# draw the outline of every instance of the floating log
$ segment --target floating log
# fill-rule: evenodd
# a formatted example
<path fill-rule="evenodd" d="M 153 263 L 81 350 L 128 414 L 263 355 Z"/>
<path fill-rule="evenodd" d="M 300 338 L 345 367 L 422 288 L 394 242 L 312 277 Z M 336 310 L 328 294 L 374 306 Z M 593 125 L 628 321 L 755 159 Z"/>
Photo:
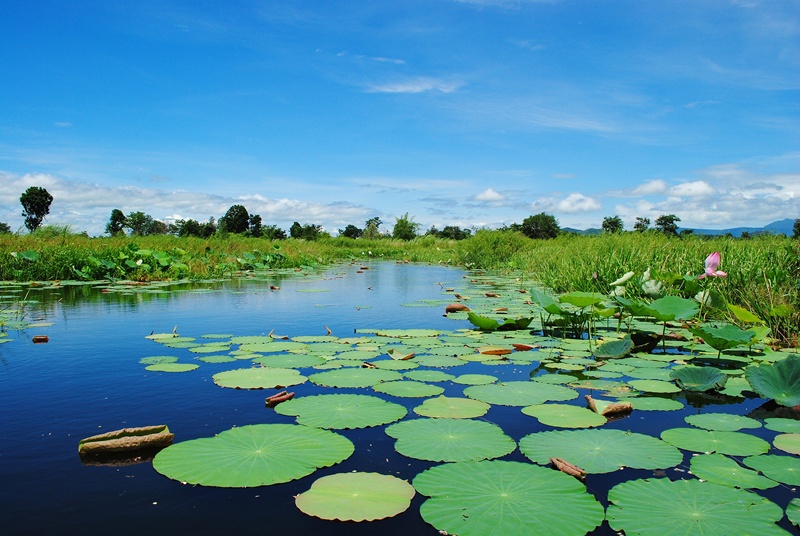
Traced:
<path fill-rule="evenodd" d="M 45 335 L 36 335 L 32 337 L 32 342 L 36 344 L 41 343 L 45 343 L 49 342 L 49 337 Z"/>
<path fill-rule="evenodd" d="M 295 393 L 291 392 L 282 391 L 265 399 L 266 408 L 273 408 L 279 404 L 285 401 L 290 400 L 294 397 Z"/>
<path fill-rule="evenodd" d="M 174 437 L 166 425 L 158 425 L 144 427 L 126 428 L 89 437 L 80 441 L 78 446 L 80 455 L 128 452 L 140 450 L 165 447 L 171 444 Z"/>
<path fill-rule="evenodd" d="M 554 467 L 560 471 L 575 477 L 581 480 L 583 480 L 587 474 L 586 471 L 579 467 L 572 464 L 561 458 L 552 458 L 551 456 L 550 461 Z"/>

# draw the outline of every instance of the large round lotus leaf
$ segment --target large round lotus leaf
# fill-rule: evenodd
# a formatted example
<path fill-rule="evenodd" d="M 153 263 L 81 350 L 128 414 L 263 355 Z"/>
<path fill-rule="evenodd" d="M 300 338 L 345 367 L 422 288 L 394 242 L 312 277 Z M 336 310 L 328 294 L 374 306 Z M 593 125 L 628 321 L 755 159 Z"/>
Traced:
<path fill-rule="evenodd" d="M 723 389 L 727 380 L 727 376 L 718 369 L 711 367 L 703 367 L 688 365 L 672 369 L 669 373 L 670 378 L 676 381 L 677 385 L 682 389 L 687 391 L 700 392 L 711 390 L 719 390 Z"/>
<path fill-rule="evenodd" d="M 646 314 L 653 317 L 660 322 L 665 322 L 679 320 L 687 320 L 692 318 L 699 310 L 699 304 L 694 300 L 670 295 L 658 299 L 642 307 Z"/>
<path fill-rule="evenodd" d="M 375 332 L 378 336 L 398 338 L 408 338 L 431 337 L 436 337 L 441 333 L 437 330 L 429 329 L 387 329 Z"/>
<path fill-rule="evenodd" d="M 207 363 L 211 363 L 216 364 L 234 362 L 237 360 L 234 357 L 222 355 L 216 355 L 214 356 L 205 356 L 198 359 L 201 361 Z"/>
<path fill-rule="evenodd" d="M 767 477 L 787 485 L 794 486 L 800 485 L 800 458 L 791 456 L 777 455 L 762 455 L 744 458 L 743 463 L 748 466 L 759 471 Z"/>
<path fill-rule="evenodd" d="M 404 373 L 405 377 L 412 380 L 426 382 L 444 382 L 453 380 L 456 376 L 437 370 L 413 370 L 408 372 Z"/>
<path fill-rule="evenodd" d="M 745 370 L 745 376 L 755 392 L 765 398 L 770 398 L 780 405 L 791 407 L 800 404 L 800 355 L 791 355 L 786 358 L 771 365 L 764 364 L 747 366 Z"/>
<path fill-rule="evenodd" d="M 445 390 L 442 387 L 421 382 L 409 380 L 400 380 L 398 381 L 385 382 L 374 386 L 373 389 L 377 392 L 399 397 L 414 398 L 420 398 L 440 395 Z"/>
<path fill-rule="evenodd" d="M 594 429 L 590 430 L 547 431 L 530 434 L 520 439 L 520 451 L 528 458 L 537 463 L 544 465 L 549 463 L 551 458 L 561 458 L 591 473 L 608 473 L 624 467 L 643 469 L 663 469 L 675 466 L 682 462 L 683 456 L 678 449 L 651 436 L 614 429 Z"/>
<path fill-rule="evenodd" d="M 299 371 L 291 369 L 260 367 L 236 369 L 217 373 L 212 377 L 215 384 L 224 387 L 243 389 L 252 389 L 281 388 L 304 383 L 307 378 L 301 375 Z"/>
<path fill-rule="evenodd" d="M 353 472 L 329 475 L 316 480 L 308 491 L 296 496 L 296 505 L 303 513 L 328 520 L 355 521 L 369 521 L 391 517 L 401 513 L 409 507 L 415 492 L 414 488 L 406 481 L 393 476 L 374 473 Z"/>
<path fill-rule="evenodd" d="M 480 401 L 467 398 L 459 398 L 440 396 L 435 398 L 429 399 L 419 406 L 415 407 L 413 411 L 421 416 L 437 418 L 451 418 L 455 419 L 464 418 L 473 418 L 482 416 L 488 412 L 490 405 Z"/>
<path fill-rule="evenodd" d="M 280 404 L 275 407 L 275 413 L 297 417 L 298 424 L 329 429 L 349 429 L 376 426 L 396 421 L 403 418 L 407 413 L 406 407 L 372 396 L 356 394 L 326 394 L 296 398 Z"/>
<path fill-rule="evenodd" d="M 289 352 L 295 352 L 307 350 L 308 345 L 302 343 L 289 341 L 277 341 L 265 345 L 255 344 L 244 344 L 240 346 L 240 350 L 266 353 Z"/>
<path fill-rule="evenodd" d="M 677 400 L 663 398 L 652 396 L 644 396 L 627 399 L 631 402 L 634 409 L 640 411 L 671 411 L 683 409 L 684 404 Z"/>
<path fill-rule="evenodd" d="M 539 405 L 529 406 L 522 409 L 522 413 L 537 418 L 540 423 L 549 426 L 565 428 L 585 428 L 601 426 L 607 422 L 606 418 L 599 414 L 587 409 L 572 405 L 562 404 L 545 404 Z"/>
<path fill-rule="evenodd" d="M 652 380 L 669 381 L 672 379 L 670 376 L 671 371 L 666 369 L 648 368 L 641 367 L 625 373 L 626 376 L 633 379 L 643 379 Z"/>
<path fill-rule="evenodd" d="M 635 389 L 646 392 L 655 393 L 670 393 L 679 392 L 681 389 L 675 385 L 666 381 L 654 380 L 632 380 L 627 383 Z"/>
<path fill-rule="evenodd" d="M 786 510 L 786 515 L 789 521 L 796 526 L 800 526 L 800 498 L 794 498 L 788 503 Z"/>
<path fill-rule="evenodd" d="M 291 424 L 259 424 L 230 429 L 210 438 L 202 438 L 174 444 L 159 452 L 153 461 L 153 467 L 160 473 L 172 479 L 192 484 L 220 487 L 251 487 L 275 484 L 298 479 L 313 473 L 316 469 L 333 465 L 347 459 L 354 451 L 354 446 L 347 438 L 326 430 Z"/>
<path fill-rule="evenodd" d="M 446 368 L 467 365 L 466 361 L 451 356 L 441 355 L 422 355 L 416 357 L 415 361 L 421 366 L 440 368 Z"/>
<path fill-rule="evenodd" d="M 220 352 L 225 352 L 229 350 L 231 345 L 228 343 L 211 343 L 189 348 L 189 352 L 202 354 Z"/>
<path fill-rule="evenodd" d="M 454 383 L 466 385 L 481 385 L 490 384 L 496 382 L 498 378 L 494 376 L 485 374 L 463 374 L 452 379 Z"/>
<path fill-rule="evenodd" d="M 309 380 L 314 384 L 330 387 L 347 387 L 351 388 L 370 387 L 385 381 L 394 381 L 402 379 L 402 374 L 398 372 L 385 370 L 366 368 L 344 368 L 342 369 L 332 370 L 314 374 L 309 376 Z"/>
<path fill-rule="evenodd" d="M 773 442 L 774 447 L 776 448 L 792 454 L 800 455 L 800 434 L 781 434 L 776 436 Z"/>
<path fill-rule="evenodd" d="M 777 482 L 760 475 L 756 472 L 741 466 L 734 460 L 720 454 L 708 454 L 691 457 L 691 470 L 694 475 L 701 479 L 718 484 L 745 489 L 768 489 L 776 486 Z"/>
<path fill-rule="evenodd" d="M 542 404 L 548 401 L 564 401 L 573 399 L 578 396 L 578 391 L 559 385 L 544 384 L 540 382 L 524 381 L 511 381 L 504 383 L 472 386 L 465 389 L 464 394 L 469 397 L 495 405 L 518 406 L 526 406 Z"/>
<path fill-rule="evenodd" d="M 151 371 L 164 372 L 186 372 L 194 370 L 200 367 L 196 364 L 176 363 L 158 363 L 145 367 L 145 370 Z"/>
<path fill-rule="evenodd" d="M 668 443 L 682 449 L 697 452 L 711 453 L 715 452 L 735 456 L 750 456 L 767 452 L 771 446 L 765 441 L 755 436 L 739 432 L 714 431 L 686 428 L 674 428 L 666 430 L 661 433 L 661 438 Z"/>
<path fill-rule="evenodd" d="M 779 506 L 752 492 L 698 480 L 677 480 L 661 479 L 653 480 L 641 479 L 621 483 L 611 489 L 608 496 L 610 504 L 606 514 L 609 524 L 616 531 L 646 536 L 679 535 L 728 536 L 732 534 L 746 534 L 759 535 L 786 534 L 774 523 L 782 518 L 783 512 Z"/>
<path fill-rule="evenodd" d="M 444 534 L 456 534 L 460 536 L 509 535 L 533 534 L 547 536 L 583 535 L 591 531 L 603 521 L 603 507 L 578 480 L 563 473 L 546 468 L 524 463 L 505 461 L 481 461 L 439 465 L 425 471 L 414 478 L 412 483 L 418 492 L 431 497 L 419 509 L 423 519 Z"/>
<path fill-rule="evenodd" d="M 261 364 L 269 367 L 278 368 L 304 368 L 316 366 L 327 362 L 324 358 L 314 355 L 290 354 L 284 355 L 273 355 L 263 356 L 253 359 L 253 363 Z"/>
<path fill-rule="evenodd" d="M 172 356 L 152 356 L 139 359 L 140 364 L 148 365 L 168 363 L 173 363 L 178 361 L 178 357 Z"/>
<path fill-rule="evenodd" d="M 456 419 L 439 418 L 435 419 L 419 419 L 404 421 L 386 427 L 386 434 L 396 439 L 395 449 L 400 453 L 409 457 L 423 460 L 452 462 L 461 461 L 469 461 L 501 457 L 515 450 L 516 444 L 513 439 L 504 434 L 501 428 L 488 422 L 465 419 Z"/>
<path fill-rule="evenodd" d="M 765 419 L 765 428 L 775 431 L 785 433 L 800 433 L 800 421 L 786 418 L 773 418 L 775 417 Z"/>
<path fill-rule="evenodd" d="M 395 370 L 400 371 L 407 370 L 411 370 L 420 366 L 417 363 L 405 360 L 382 360 L 378 360 L 371 363 L 379 369 L 388 370 Z"/>
<path fill-rule="evenodd" d="M 759 428 L 762 426 L 760 422 L 752 418 L 732 414 L 720 413 L 709 413 L 705 414 L 699 414 L 687 416 L 684 420 L 691 425 L 709 430 L 724 431 L 737 431 L 741 429 L 750 429 Z"/>

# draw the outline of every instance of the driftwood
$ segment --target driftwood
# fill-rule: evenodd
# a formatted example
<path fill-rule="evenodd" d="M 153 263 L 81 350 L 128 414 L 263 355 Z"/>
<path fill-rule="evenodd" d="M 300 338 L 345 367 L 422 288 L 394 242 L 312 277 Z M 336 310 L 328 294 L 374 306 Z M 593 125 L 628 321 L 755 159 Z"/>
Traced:
<path fill-rule="evenodd" d="M 37 344 L 40 343 L 45 343 L 49 342 L 49 337 L 45 335 L 36 335 L 32 337 L 32 342 Z"/>
<path fill-rule="evenodd" d="M 79 454 L 83 455 L 128 452 L 146 449 L 162 448 L 171 444 L 174 437 L 166 425 L 131 428 L 126 428 L 89 437 L 79 441 Z"/>
<path fill-rule="evenodd" d="M 279 404 L 285 401 L 290 400 L 294 397 L 294 392 L 281 391 L 281 392 L 266 398 L 265 401 L 266 407 L 273 408 Z"/>
<path fill-rule="evenodd" d="M 632 412 L 633 408 L 632 404 L 629 402 L 620 402 L 610 403 L 600 408 L 597 407 L 597 401 L 590 395 L 586 395 L 584 396 L 588 403 L 590 409 L 596 413 L 611 418 L 615 416 L 622 416 Z"/>
<path fill-rule="evenodd" d="M 551 456 L 550 461 L 554 467 L 560 471 L 575 477 L 581 480 L 583 480 L 587 474 L 585 470 L 566 461 L 561 458 L 552 458 Z"/>

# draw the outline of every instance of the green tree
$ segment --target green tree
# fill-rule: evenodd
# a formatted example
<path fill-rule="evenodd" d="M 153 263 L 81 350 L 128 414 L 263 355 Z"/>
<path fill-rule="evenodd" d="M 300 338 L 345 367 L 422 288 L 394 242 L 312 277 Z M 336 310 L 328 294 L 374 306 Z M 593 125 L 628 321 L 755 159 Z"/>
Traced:
<path fill-rule="evenodd" d="M 286 232 L 275 225 L 262 226 L 262 236 L 270 240 L 282 240 L 287 238 Z"/>
<path fill-rule="evenodd" d="M 243 233 L 249 230 L 250 217 L 249 213 L 245 207 L 241 205 L 233 205 L 228 210 L 224 216 L 220 220 L 220 226 L 224 228 L 225 231 L 232 233 Z"/>
<path fill-rule="evenodd" d="M 407 212 L 403 216 L 396 218 L 396 222 L 393 229 L 392 235 L 394 239 L 409 240 L 415 238 L 420 224 L 413 222 L 413 217 L 410 218 Z"/>
<path fill-rule="evenodd" d="M 151 232 L 154 220 L 151 216 L 140 211 L 138 211 L 129 213 L 125 220 L 124 227 L 131 230 L 131 235 L 138 236 L 145 236 L 152 233 Z"/>
<path fill-rule="evenodd" d="M 633 229 L 638 232 L 643 232 L 648 230 L 650 226 L 650 219 L 646 217 L 636 217 Z"/>
<path fill-rule="evenodd" d="M 798 239 L 800 238 L 800 218 L 794 220 L 793 229 L 793 238 Z"/>
<path fill-rule="evenodd" d="M 560 228 L 557 219 L 552 215 L 543 212 L 538 214 L 530 216 L 524 220 L 521 226 L 521 231 L 530 238 L 539 239 L 547 239 L 556 238 L 560 232 Z"/>
<path fill-rule="evenodd" d="M 106 225 L 105 232 L 111 236 L 115 236 L 120 234 L 124 234 L 124 230 L 126 218 L 124 213 L 119 209 L 113 209 L 111 213 L 109 221 Z"/>
<path fill-rule="evenodd" d="M 9 225 L 8 224 L 4 222 L 0 222 L 0 234 L 9 234 L 11 233 L 11 229 Z"/>
<path fill-rule="evenodd" d="M 179 220 L 176 222 L 177 232 L 176 231 L 177 236 L 182 237 L 194 236 L 201 237 L 203 236 L 203 225 L 193 219 L 186 220 Z"/>
<path fill-rule="evenodd" d="M 249 217 L 249 232 L 251 236 L 256 237 L 261 237 L 263 233 L 263 229 L 262 220 L 261 216 L 257 214 L 250 214 Z"/>
<path fill-rule="evenodd" d="M 24 223 L 30 232 L 34 232 L 40 225 L 49 212 L 53 197 L 46 189 L 34 186 L 27 189 L 20 197 L 20 202 L 23 208 L 22 216 L 26 219 Z"/>
<path fill-rule="evenodd" d="M 621 233 L 624 229 L 624 224 L 621 218 L 617 215 L 611 217 L 604 217 L 602 224 L 602 228 L 603 232 L 608 233 Z"/>
<path fill-rule="evenodd" d="M 369 239 L 375 239 L 380 238 L 381 234 L 379 229 L 383 222 L 381 221 L 379 217 L 374 217 L 369 219 L 365 222 L 365 226 L 362 237 Z"/>
<path fill-rule="evenodd" d="M 299 222 L 295 221 L 290 228 L 290 235 L 292 238 L 303 239 L 312 241 L 317 239 L 322 231 L 322 225 L 309 224 L 301 225 Z"/>
<path fill-rule="evenodd" d="M 655 221 L 654 225 L 656 229 L 666 235 L 673 236 L 677 236 L 678 232 L 678 228 L 677 223 L 681 221 L 680 218 L 673 214 L 667 215 L 660 215 Z"/>
<path fill-rule="evenodd" d="M 364 234 L 364 231 L 352 224 L 348 224 L 343 231 L 341 228 L 339 231 L 339 235 L 343 237 L 349 238 L 356 239 L 360 237 Z"/>

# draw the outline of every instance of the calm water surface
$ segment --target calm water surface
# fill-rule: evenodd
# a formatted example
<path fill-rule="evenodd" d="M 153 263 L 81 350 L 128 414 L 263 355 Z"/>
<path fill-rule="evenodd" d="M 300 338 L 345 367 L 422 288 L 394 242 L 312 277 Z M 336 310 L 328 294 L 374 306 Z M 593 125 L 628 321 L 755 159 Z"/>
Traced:
<path fill-rule="evenodd" d="M 31 290 L 27 297 L 40 303 L 28 306 L 28 320 L 52 321 L 53 325 L 9 332 L 13 342 L 0 345 L 0 483 L 4 534 L 74 534 L 78 533 L 151 534 L 438 534 L 418 516 L 424 497 L 417 495 L 408 511 L 393 519 L 361 524 L 323 521 L 298 512 L 292 496 L 307 490 L 319 476 L 356 470 L 392 474 L 408 480 L 433 464 L 403 457 L 394 451 L 394 441 L 379 428 L 339 431 L 356 444 L 355 454 L 343 463 L 290 483 L 258 488 L 228 489 L 186 486 L 156 473 L 149 462 L 120 466 L 87 466 L 78 458 L 77 445 L 81 438 L 126 427 L 167 424 L 178 442 L 212 435 L 239 425 L 295 421 L 264 408 L 265 391 L 224 389 L 213 384 L 212 374 L 247 365 L 243 362 L 219 364 L 202 363 L 199 369 L 183 374 L 148 372 L 138 360 L 151 355 L 179 355 L 187 363 L 185 352 L 171 350 L 145 338 L 149 333 L 172 332 L 199 338 L 202 334 L 265 335 L 272 331 L 285 336 L 324 335 L 326 325 L 339 337 L 348 337 L 361 328 L 430 328 L 448 330 L 471 327 L 467 322 L 443 318 L 444 307 L 402 307 L 417 300 L 449 300 L 444 288 L 463 283 L 463 272 L 449 268 L 378 263 L 359 274 L 353 266 L 336 267 L 314 277 L 194 284 L 172 293 L 119 295 L 85 287 L 60 290 Z M 684 425 L 683 416 L 699 411 L 687 405 L 686 411 L 646 412 L 606 426 L 656 435 L 665 428 Z M 486 417 L 515 439 L 546 428 L 514 407 L 494 407 Z M 468 364 L 449 371 L 456 374 L 474 372 L 489 373 L 508 380 L 527 380 L 531 367 Z M 613 475 L 589 475 L 586 487 L 604 503 L 607 490 L 620 479 Z M 308 383 L 291 388 L 300 396 L 330 391 Z M 732 410 L 744 414 L 764 403 L 760 400 L 746 400 Z M 445 382 L 445 396 L 462 396 L 464 386 Z M 412 410 L 422 399 L 390 398 Z M 625 479 L 652 476 L 652 471 L 627 471 Z M 50 336 L 48 344 L 33 344 L 30 338 L 38 333 Z M 502 459 L 528 461 L 518 451 Z M 367 389 L 337 391 L 376 394 Z M 612 533 L 605 524 L 595 534 Z M 765 494 L 784 507 L 787 501 Z"/>

